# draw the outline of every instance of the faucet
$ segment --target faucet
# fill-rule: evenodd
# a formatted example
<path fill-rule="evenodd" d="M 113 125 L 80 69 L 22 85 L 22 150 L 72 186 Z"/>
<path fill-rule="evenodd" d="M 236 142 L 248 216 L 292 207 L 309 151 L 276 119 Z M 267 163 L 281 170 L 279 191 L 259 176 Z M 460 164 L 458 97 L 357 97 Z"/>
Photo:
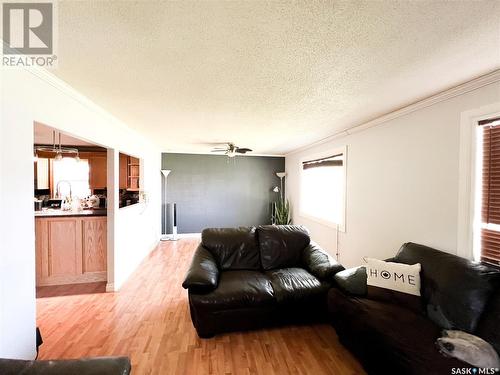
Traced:
<path fill-rule="evenodd" d="M 56 197 L 58 198 L 62 198 L 60 192 L 60 184 L 63 183 L 67 183 L 69 187 L 70 191 L 69 197 L 72 198 L 72 187 L 70 182 L 66 180 L 61 180 L 57 183 L 56 190 Z"/>

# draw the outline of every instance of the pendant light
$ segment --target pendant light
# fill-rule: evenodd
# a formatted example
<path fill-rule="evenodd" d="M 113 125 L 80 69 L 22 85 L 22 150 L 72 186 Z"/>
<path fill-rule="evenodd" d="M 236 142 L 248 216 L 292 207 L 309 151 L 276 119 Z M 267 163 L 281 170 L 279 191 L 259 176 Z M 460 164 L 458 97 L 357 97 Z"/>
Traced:
<path fill-rule="evenodd" d="M 64 154 L 75 155 L 74 158 L 78 163 L 80 161 L 79 154 L 79 150 L 76 148 L 66 147 L 62 147 L 61 139 L 61 135 L 60 131 L 57 135 L 58 137 L 58 142 L 56 145 L 56 132 L 54 129 L 53 134 L 53 143 L 52 147 L 46 146 L 35 146 L 35 157 L 38 158 L 38 153 L 39 151 L 47 153 L 55 154 L 54 159 L 58 161 L 62 160 Z"/>

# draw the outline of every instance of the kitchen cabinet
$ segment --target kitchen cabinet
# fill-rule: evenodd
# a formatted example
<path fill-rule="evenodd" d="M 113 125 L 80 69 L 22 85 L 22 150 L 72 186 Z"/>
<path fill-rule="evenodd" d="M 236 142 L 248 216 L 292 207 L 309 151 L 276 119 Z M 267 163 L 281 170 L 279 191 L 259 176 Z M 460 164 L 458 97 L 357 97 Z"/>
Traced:
<path fill-rule="evenodd" d="M 140 171 L 140 160 L 137 158 L 130 156 L 128 158 L 128 182 L 127 189 L 130 191 L 139 191 Z"/>
<path fill-rule="evenodd" d="M 122 189 L 127 189 L 128 185 L 127 183 L 128 177 L 128 156 L 124 154 L 120 153 L 119 156 L 119 188 Z"/>
<path fill-rule="evenodd" d="M 107 187 L 107 163 L 106 154 L 95 154 L 89 157 L 89 184 L 91 189 L 103 189 Z"/>
<path fill-rule="evenodd" d="M 50 159 L 46 158 L 38 158 L 35 163 L 35 189 L 50 189 L 50 182 L 49 178 L 50 172 Z"/>
<path fill-rule="evenodd" d="M 119 156 L 119 183 L 120 189 L 125 189 L 129 191 L 136 192 L 140 190 L 140 159 L 135 157 L 120 153 Z"/>
<path fill-rule="evenodd" d="M 60 217 L 36 217 L 35 222 L 36 244 L 36 285 L 40 286 L 107 281 L 107 218 L 103 216 L 67 216 Z"/>
<path fill-rule="evenodd" d="M 107 152 L 98 152 L 80 151 L 80 158 L 88 161 L 89 167 L 89 186 L 91 190 L 98 189 L 105 189 L 107 186 Z"/>

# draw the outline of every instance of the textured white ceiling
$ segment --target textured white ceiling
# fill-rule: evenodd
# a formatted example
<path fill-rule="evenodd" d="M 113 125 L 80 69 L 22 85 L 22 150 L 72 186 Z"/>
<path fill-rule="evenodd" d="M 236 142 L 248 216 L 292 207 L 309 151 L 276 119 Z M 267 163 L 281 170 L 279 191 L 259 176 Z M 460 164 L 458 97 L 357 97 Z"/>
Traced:
<path fill-rule="evenodd" d="M 123 121 L 150 137 L 164 150 L 207 152 L 211 146 L 204 143 L 232 141 L 240 146 L 253 148 L 257 153 L 282 154 L 309 143 L 500 67 L 500 1 L 335 1 L 325 2 L 235 1 L 177 2 L 157 1 L 59 2 L 59 66 L 55 74 Z"/>

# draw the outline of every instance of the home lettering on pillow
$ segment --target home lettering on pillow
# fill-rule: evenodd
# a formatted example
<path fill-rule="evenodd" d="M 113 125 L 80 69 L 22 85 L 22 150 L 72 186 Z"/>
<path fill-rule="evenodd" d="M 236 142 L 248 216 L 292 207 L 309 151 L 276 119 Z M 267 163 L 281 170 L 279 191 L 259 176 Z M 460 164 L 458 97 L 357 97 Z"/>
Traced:
<path fill-rule="evenodd" d="M 367 263 L 366 267 L 367 273 L 367 285 L 391 290 L 416 296 L 420 296 L 420 276 L 421 266 L 420 264 L 410 265 L 400 263 L 388 262 L 371 258 L 366 258 Z"/>
<path fill-rule="evenodd" d="M 395 279 L 392 281 L 396 282 L 400 281 L 404 284 L 405 282 L 411 285 L 416 286 L 417 281 L 415 276 L 411 274 L 399 273 L 396 271 L 391 272 L 391 271 L 384 270 L 380 271 L 379 269 L 369 268 L 370 277 L 375 278 L 380 277 L 385 280 Z"/>

